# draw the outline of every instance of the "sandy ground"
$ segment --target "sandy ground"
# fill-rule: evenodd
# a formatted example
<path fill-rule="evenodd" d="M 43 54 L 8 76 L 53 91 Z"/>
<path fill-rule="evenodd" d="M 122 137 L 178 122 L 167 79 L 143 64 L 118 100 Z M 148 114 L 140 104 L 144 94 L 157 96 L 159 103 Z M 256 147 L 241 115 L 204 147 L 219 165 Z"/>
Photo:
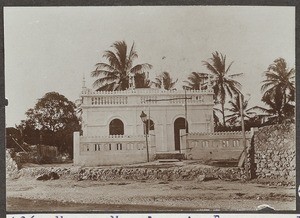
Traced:
<path fill-rule="evenodd" d="M 68 179 L 64 179 L 44 181 L 38 181 L 33 178 L 28 178 L 25 177 L 13 180 L 7 180 L 7 211 L 13 212 L 18 211 L 126 211 L 204 211 L 220 210 L 241 211 L 254 211 L 258 205 L 267 204 L 273 207 L 277 210 L 295 210 L 296 205 L 295 194 L 295 189 L 292 187 L 278 187 L 252 183 L 243 183 L 239 181 L 230 182 L 228 181 L 214 180 L 202 182 L 192 181 L 172 181 L 168 182 L 152 181 L 141 182 L 133 181 L 109 181 L 105 182 L 84 180 L 86 181 L 79 181 Z"/>

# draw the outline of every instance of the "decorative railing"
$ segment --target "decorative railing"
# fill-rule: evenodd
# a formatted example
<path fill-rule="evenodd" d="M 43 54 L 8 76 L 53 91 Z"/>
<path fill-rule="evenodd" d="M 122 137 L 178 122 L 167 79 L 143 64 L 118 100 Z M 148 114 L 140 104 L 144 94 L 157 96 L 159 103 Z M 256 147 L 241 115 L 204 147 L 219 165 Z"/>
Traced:
<path fill-rule="evenodd" d="M 150 89 L 139 89 L 135 90 L 115 91 L 92 91 L 88 89 L 82 92 L 82 97 L 84 98 L 82 106 L 90 106 L 123 105 L 151 105 L 172 104 L 174 105 L 179 104 L 183 105 L 186 101 L 189 104 L 213 104 L 213 93 L 208 90 L 189 90 L 185 92 L 184 90 L 172 90 Z M 185 100 L 185 96 L 187 99 Z"/>
<path fill-rule="evenodd" d="M 205 137 L 212 137 L 216 138 L 214 137 L 223 138 L 225 136 L 236 137 L 234 136 L 239 137 L 241 137 L 242 133 L 241 131 L 229 131 L 231 132 L 227 131 L 229 132 L 213 132 L 209 133 L 205 132 L 192 132 L 188 134 L 188 137 L 202 136 Z M 245 132 L 246 138 L 248 135 L 248 137 L 252 136 L 253 132 L 251 131 L 247 131 Z"/>
<path fill-rule="evenodd" d="M 128 100 L 128 97 L 126 96 L 105 96 L 103 97 L 91 97 L 91 104 L 94 105 L 112 105 L 110 104 L 122 105 L 127 104 Z"/>
<path fill-rule="evenodd" d="M 189 148 L 197 147 L 202 148 L 219 148 L 234 147 L 238 147 L 243 146 L 242 141 L 243 137 L 242 132 L 238 131 L 233 131 L 235 132 L 226 132 L 204 133 L 189 133 L 187 136 L 188 149 Z M 244 133 L 246 138 L 247 144 L 248 142 L 249 144 L 253 134 L 250 130 Z"/>
<path fill-rule="evenodd" d="M 185 90 L 167 90 L 159 89 L 145 88 L 143 89 L 130 89 L 119 91 L 94 91 L 90 89 L 87 89 L 83 90 L 81 94 L 84 96 L 85 95 L 119 95 L 138 94 L 175 94 L 173 93 L 180 94 L 185 94 Z M 196 93 L 206 94 L 209 93 L 213 93 L 213 90 L 211 89 L 208 89 L 204 90 L 187 90 L 186 92 L 187 94 Z"/>

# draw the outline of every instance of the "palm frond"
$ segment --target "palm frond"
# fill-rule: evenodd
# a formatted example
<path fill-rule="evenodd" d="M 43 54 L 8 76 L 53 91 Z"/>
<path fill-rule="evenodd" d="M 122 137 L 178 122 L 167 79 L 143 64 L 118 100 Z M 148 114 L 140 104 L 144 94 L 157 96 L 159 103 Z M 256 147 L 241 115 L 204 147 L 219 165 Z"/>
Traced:
<path fill-rule="evenodd" d="M 133 43 L 130 50 L 128 57 L 128 61 L 129 60 L 133 61 L 134 59 L 138 58 L 137 52 L 135 50 L 135 44 L 133 41 Z"/>
<path fill-rule="evenodd" d="M 270 114 L 271 112 L 271 110 L 260 106 L 255 106 L 250 109 L 254 110 L 258 110 L 263 112 L 266 113 Z"/>
<path fill-rule="evenodd" d="M 114 75 L 117 73 L 115 72 L 103 70 L 99 70 L 95 69 L 97 70 L 91 72 L 91 76 L 94 77 L 98 77 L 103 75 L 105 76 Z"/>
<path fill-rule="evenodd" d="M 93 84 L 94 87 L 101 86 L 104 84 L 113 82 L 117 80 L 118 78 L 116 76 L 112 75 L 112 76 L 103 77 L 96 80 L 95 81 Z"/>
<path fill-rule="evenodd" d="M 137 73 L 141 73 L 142 71 L 146 71 L 152 68 L 152 65 L 145 63 L 144 64 L 140 64 L 133 67 L 130 71 L 130 72 L 135 74 Z"/>
<path fill-rule="evenodd" d="M 213 67 L 215 66 L 212 66 L 209 62 L 205 61 L 203 61 L 203 65 L 206 66 L 207 69 L 214 75 L 218 76 L 219 74 L 219 72 Z"/>
<path fill-rule="evenodd" d="M 106 63 L 97 63 L 96 65 L 95 63 L 96 69 L 101 69 L 111 71 L 115 71 L 116 69 L 110 65 Z"/>
<path fill-rule="evenodd" d="M 127 55 L 127 43 L 126 45 L 125 41 L 118 41 L 114 43 L 113 46 L 115 48 L 115 52 L 117 59 L 118 57 L 120 67 L 122 68 L 120 69 L 125 69 L 128 64 Z"/>
<path fill-rule="evenodd" d="M 114 52 L 108 50 L 104 52 L 103 57 L 107 59 L 112 67 L 119 70 L 120 69 L 122 69 L 122 67 L 119 59 Z"/>
<path fill-rule="evenodd" d="M 217 51 L 213 53 L 212 54 L 213 57 L 210 59 L 212 63 L 212 65 L 218 72 L 220 74 L 224 75 L 225 73 L 225 65 L 226 55 L 224 58 L 222 54 L 219 54 Z"/>
<path fill-rule="evenodd" d="M 229 78 L 233 78 L 242 76 L 243 75 L 245 74 L 243 73 L 238 73 L 234 74 L 228 75 Z"/>
<path fill-rule="evenodd" d="M 231 67 L 234 62 L 232 61 L 227 68 L 225 72 L 226 75 L 229 71 Z M 225 66 L 225 60 L 224 62 L 224 68 Z M 232 76 L 236 75 L 235 73 L 234 75 L 230 75 Z"/>

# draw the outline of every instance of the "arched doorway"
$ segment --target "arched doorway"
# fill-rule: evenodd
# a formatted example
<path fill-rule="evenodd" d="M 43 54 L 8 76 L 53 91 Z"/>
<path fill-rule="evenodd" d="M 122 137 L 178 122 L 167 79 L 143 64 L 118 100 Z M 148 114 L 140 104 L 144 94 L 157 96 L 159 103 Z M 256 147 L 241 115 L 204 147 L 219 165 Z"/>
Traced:
<path fill-rule="evenodd" d="M 149 127 L 150 129 L 150 130 L 154 130 L 154 122 L 150 119 L 151 120 L 148 119 L 145 124 L 146 126 L 145 125 L 146 133 L 149 134 Z"/>
<path fill-rule="evenodd" d="M 187 132 L 188 130 L 188 125 L 187 121 L 185 125 L 185 118 L 179 117 L 181 118 L 177 118 L 174 123 L 174 136 L 175 148 L 176 152 L 178 150 L 180 150 L 180 129 L 184 129 L 186 128 L 185 126 L 187 125 Z"/>
<path fill-rule="evenodd" d="M 124 135 L 124 126 L 123 122 L 119 119 L 115 119 L 111 121 L 109 125 L 109 135 Z"/>

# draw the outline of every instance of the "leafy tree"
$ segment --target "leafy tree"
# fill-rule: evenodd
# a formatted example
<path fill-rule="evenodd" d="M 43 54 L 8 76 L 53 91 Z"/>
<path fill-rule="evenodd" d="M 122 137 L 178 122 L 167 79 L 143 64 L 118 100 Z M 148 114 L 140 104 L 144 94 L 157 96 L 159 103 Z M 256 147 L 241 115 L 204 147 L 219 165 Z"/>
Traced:
<path fill-rule="evenodd" d="M 204 73 L 193 72 L 188 76 L 187 80 L 188 79 L 187 81 L 183 81 L 187 84 L 183 86 L 184 89 L 191 90 L 203 90 L 207 89 L 207 85 L 206 80 L 208 79 L 208 75 Z"/>
<path fill-rule="evenodd" d="M 108 50 L 104 52 L 103 57 L 107 59 L 108 63 L 101 62 L 96 64 L 96 68 L 91 74 L 92 77 L 100 77 L 92 84 L 96 87 L 99 87 L 98 90 L 110 90 L 108 91 L 117 90 L 126 90 L 129 86 L 129 75 L 131 74 L 135 75 L 143 72 L 143 71 L 151 69 L 153 65 L 147 64 L 149 63 L 139 64 L 134 66 L 133 62 L 138 56 L 133 43 L 129 52 L 129 54 L 127 50 L 127 44 L 123 41 L 117 41 L 111 46 L 114 51 Z"/>
<path fill-rule="evenodd" d="M 274 61 L 274 63 L 270 65 L 267 70 L 264 74 L 266 77 L 261 88 L 261 90 L 263 93 L 262 101 L 270 108 L 256 107 L 260 109 L 265 112 L 269 115 L 271 120 L 275 122 L 282 122 L 286 118 L 290 118 L 294 116 L 295 87 L 295 80 L 294 82 L 295 74 L 295 68 L 288 69 L 286 62 L 283 58 L 279 58 Z"/>
<path fill-rule="evenodd" d="M 173 78 L 171 78 L 170 73 L 166 72 L 164 72 L 162 73 L 155 78 L 155 82 L 154 80 L 153 83 L 157 88 L 162 88 L 162 85 L 164 86 L 163 88 L 166 90 L 174 90 L 177 88 L 174 88 L 176 83 L 177 83 L 178 79 L 177 78 L 174 82 Z"/>
<path fill-rule="evenodd" d="M 22 144 L 26 143 L 31 144 L 39 144 L 40 142 L 40 130 L 36 129 L 35 128 L 31 121 L 32 120 L 26 119 L 28 120 L 21 120 L 20 124 L 15 126 L 17 127 L 16 128 L 19 132 L 20 138 L 18 141 Z"/>
<path fill-rule="evenodd" d="M 233 74 L 229 75 L 229 71 L 231 66 L 232 66 L 233 62 L 230 63 L 228 67 L 226 67 L 226 56 L 224 56 L 216 51 L 215 53 L 212 53 L 212 58 L 209 59 L 209 61 L 203 61 L 203 63 L 213 76 L 213 86 L 215 101 L 221 104 L 221 110 L 223 122 L 224 127 L 225 125 L 225 104 L 226 96 L 228 95 L 232 98 L 233 94 L 237 94 L 238 90 L 241 86 L 241 84 L 232 78 L 242 75 L 241 74 Z"/>
<path fill-rule="evenodd" d="M 44 95 L 40 100 L 39 98 L 34 108 L 29 109 L 26 113 L 27 119 L 20 124 L 25 128 L 29 129 L 33 132 L 38 130 L 42 141 L 42 143 L 59 147 L 61 151 L 69 151 L 71 155 L 70 145 L 66 144 L 66 139 L 71 137 L 74 131 L 80 130 L 79 120 L 76 115 L 75 104 L 67 99 L 66 97 L 56 92 L 49 92 Z"/>
<path fill-rule="evenodd" d="M 23 143 L 21 134 L 18 128 L 11 127 L 7 127 L 6 130 L 6 148 L 14 148 L 16 152 L 17 151 L 22 151 L 22 149 L 15 143 L 21 144 Z"/>

